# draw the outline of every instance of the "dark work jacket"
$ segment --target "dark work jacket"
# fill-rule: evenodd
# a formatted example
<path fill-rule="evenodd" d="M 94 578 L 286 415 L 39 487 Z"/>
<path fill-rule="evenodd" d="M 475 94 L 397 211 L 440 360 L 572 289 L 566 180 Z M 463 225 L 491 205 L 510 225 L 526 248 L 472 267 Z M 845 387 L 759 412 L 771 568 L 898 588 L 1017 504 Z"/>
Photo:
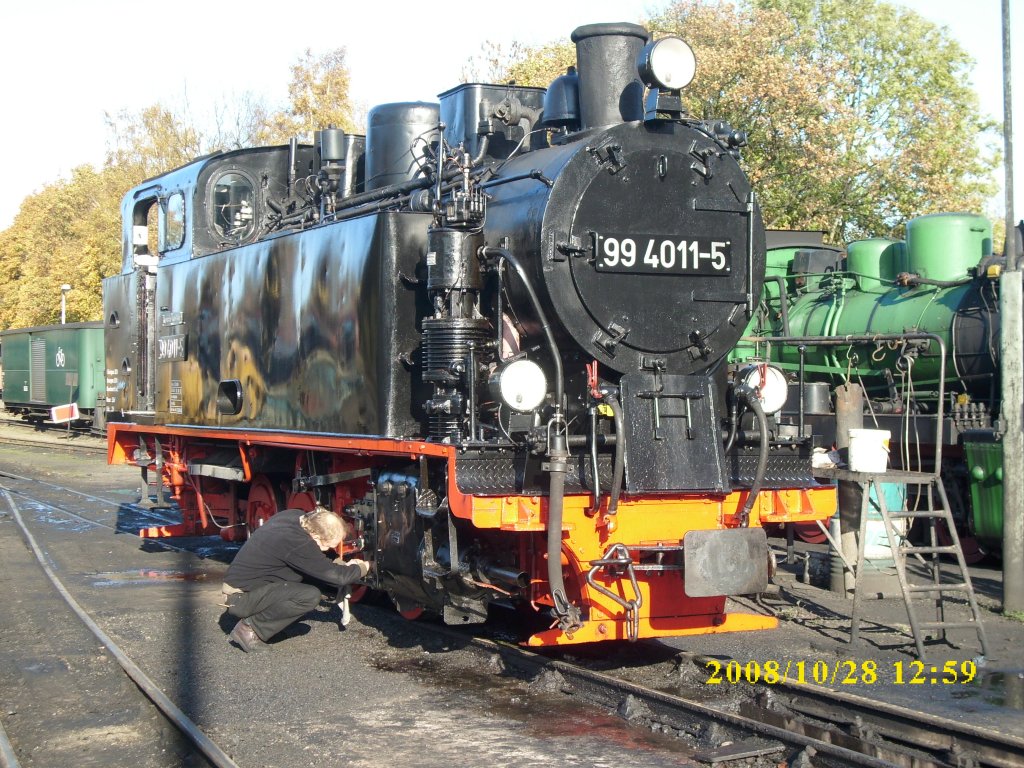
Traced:
<path fill-rule="evenodd" d="M 225 582 L 233 587 L 247 591 L 270 582 L 300 582 L 303 576 L 308 576 L 331 585 L 341 587 L 357 581 L 360 576 L 359 568 L 353 565 L 335 564 L 328 559 L 299 521 L 303 511 L 290 509 L 275 514 L 263 525 L 256 529 L 234 558 L 225 576 Z"/>

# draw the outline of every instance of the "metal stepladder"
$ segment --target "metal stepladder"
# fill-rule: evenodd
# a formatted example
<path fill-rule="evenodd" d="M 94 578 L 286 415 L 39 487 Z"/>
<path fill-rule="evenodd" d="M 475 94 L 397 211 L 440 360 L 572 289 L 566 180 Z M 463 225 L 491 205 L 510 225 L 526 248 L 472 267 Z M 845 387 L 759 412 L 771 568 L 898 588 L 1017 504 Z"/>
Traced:
<path fill-rule="evenodd" d="M 971 628 L 977 631 L 983 656 L 988 654 L 987 640 L 974 591 L 941 477 L 931 473 L 895 471 L 880 473 L 855 472 L 847 470 L 832 470 L 828 474 L 836 479 L 860 483 L 862 491 L 857 560 L 854 571 L 856 582 L 851 620 L 850 643 L 856 642 L 859 636 L 860 606 L 863 578 L 866 529 L 872 489 L 885 528 L 919 658 L 925 661 L 924 633 L 938 630 L 943 640 L 947 629 Z M 887 508 L 882 487 L 882 482 L 903 483 L 926 489 L 923 495 L 927 506 L 917 510 L 904 509 L 891 511 Z M 946 621 L 944 594 L 959 593 L 965 595 L 971 611 L 972 621 Z M 895 520 L 913 521 L 918 519 L 928 521 L 928 539 L 925 545 L 914 545 L 896 529 Z M 929 566 L 931 580 L 927 583 L 911 583 L 907 565 L 907 557 L 912 557 Z M 914 596 L 931 594 L 937 616 L 934 621 L 921 621 L 915 608 Z M 959 574 L 956 580 L 942 582 L 942 555 L 954 555 Z M 944 521 L 950 540 L 950 544 L 939 544 L 936 524 Z"/>

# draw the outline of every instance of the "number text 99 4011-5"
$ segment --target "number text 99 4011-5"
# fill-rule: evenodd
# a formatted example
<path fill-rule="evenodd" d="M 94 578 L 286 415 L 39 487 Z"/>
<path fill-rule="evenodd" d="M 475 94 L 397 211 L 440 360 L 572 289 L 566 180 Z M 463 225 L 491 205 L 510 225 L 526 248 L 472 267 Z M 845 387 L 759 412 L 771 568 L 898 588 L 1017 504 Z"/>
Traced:
<path fill-rule="evenodd" d="M 678 238 L 667 236 L 643 235 L 594 234 L 595 262 L 596 271 L 635 274 L 664 275 L 679 274 L 728 275 L 731 271 L 732 254 L 730 241 L 705 238 Z"/>

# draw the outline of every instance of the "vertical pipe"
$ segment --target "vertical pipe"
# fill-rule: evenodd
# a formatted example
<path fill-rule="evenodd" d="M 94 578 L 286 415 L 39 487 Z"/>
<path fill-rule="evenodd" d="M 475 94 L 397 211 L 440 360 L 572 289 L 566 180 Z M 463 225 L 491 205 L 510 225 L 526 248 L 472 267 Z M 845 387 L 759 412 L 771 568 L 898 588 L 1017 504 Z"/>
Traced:
<path fill-rule="evenodd" d="M 806 345 L 798 345 L 799 359 L 799 413 L 798 436 L 801 440 L 805 433 L 805 412 L 806 408 L 805 397 L 805 387 L 806 383 L 805 376 Z"/>
<path fill-rule="evenodd" d="M 843 555 L 847 563 L 856 563 L 858 550 L 857 534 L 860 528 L 863 490 L 859 483 L 850 481 L 839 481 L 837 493 L 839 510 L 840 532 L 840 541 Z M 845 384 L 835 388 L 836 404 L 836 446 L 844 460 L 848 460 L 849 438 L 849 429 L 863 428 L 863 393 L 859 384 Z M 845 569 L 844 585 L 847 595 L 855 586 L 853 573 Z"/>
<path fill-rule="evenodd" d="M 755 199 L 755 195 L 752 189 L 748 196 L 746 204 L 747 210 L 747 275 L 746 298 L 746 312 L 748 318 L 752 316 L 754 304 L 753 288 L 754 278 L 754 257 L 753 250 Z"/>
<path fill-rule="evenodd" d="M 477 369 L 475 351 L 475 341 L 469 341 L 468 346 L 466 364 L 467 387 L 468 393 L 469 427 L 469 437 L 470 441 L 474 441 L 478 439 L 477 430 L 477 394 L 476 389 Z"/>
<path fill-rule="evenodd" d="M 592 484 L 594 496 L 594 514 L 600 509 L 601 494 L 599 472 L 599 462 L 597 440 L 597 405 L 592 405 L 589 410 L 590 424 L 590 435 L 591 443 L 590 447 L 591 459 L 591 465 L 593 480 Z"/>
<path fill-rule="evenodd" d="M 289 140 L 289 156 L 288 160 L 289 164 L 288 173 L 288 195 L 294 194 L 297 175 L 296 169 L 297 159 L 297 150 L 298 142 L 297 138 L 293 137 Z"/>

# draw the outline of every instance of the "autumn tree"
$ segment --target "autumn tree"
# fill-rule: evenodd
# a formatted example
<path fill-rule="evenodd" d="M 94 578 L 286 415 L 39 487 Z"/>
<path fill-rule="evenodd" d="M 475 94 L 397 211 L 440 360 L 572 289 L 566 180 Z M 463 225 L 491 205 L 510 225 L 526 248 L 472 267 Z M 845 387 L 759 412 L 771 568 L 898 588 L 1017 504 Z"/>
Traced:
<path fill-rule="evenodd" d="M 938 210 L 980 210 L 994 188 L 992 174 L 998 157 L 977 144 L 992 124 L 978 117 L 977 96 L 965 85 L 970 59 L 945 30 L 908 11 L 899 10 L 879 0 L 747 0 L 738 6 L 698 0 L 679 0 L 644 22 L 655 37 L 673 33 L 687 40 L 697 53 L 698 74 L 683 96 L 692 116 L 724 119 L 750 136 L 742 161 L 757 191 L 769 227 L 823 229 L 835 243 L 866 236 L 897 234 L 905 219 Z M 576 60 L 571 43 L 504 49 L 490 42 L 472 63 L 477 73 L 487 65 L 499 81 L 544 87 Z"/>
<path fill-rule="evenodd" d="M 120 252 L 119 207 L 122 190 L 110 175 L 86 165 L 73 170 L 69 179 L 51 184 L 25 200 L 11 227 L 0 234 L 0 327 L 22 327 L 53 323 L 59 319 L 60 286 L 66 282 L 74 287 L 67 297 L 68 322 L 97 319 L 103 315 L 98 287 L 101 278 L 117 270 Z"/>
<path fill-rule="evenodd" d="M 283 142 L 295 134 L 309 135 L 313 129 L 331 124 L 350 130 L 357 130 L 361 115 L 348 97 L 349 77 L 343 48 L 318 56 L 307 50 L 291 69 L 288 106 L 272 110 L 260 97 L 247 93 L 215 104 L 210 118 L 200 119 L 187 103 L 177 108 L 158 103 L 138 111 L 107 114 L 108 146 L 105 161 L 99 169 L 87 164 L 74 169 L 68 178 L 52 182 L 24 200 L 11 226 L 0 234 L 0 328 L 34 326 L 58 321 L 60 286 L 66 282 L 74 287 L 67 297 L 67 321 L 99 320 L 102 316 L 101 280 L 119 270 L 121 262 L 120 203 L 125 193 L 145 179 L 189 163 L 197 157 L 214 151 Z"/>
<path fill-rule="evenodd" d="M 756 0 L 756 11 L 780 12 L 794 24 L 796 34 L 781 41 L 780 52 L 794 62 L 806 60 L 830 74 L 828 94 L 832 108 L 825 118 L 832 137 L 829 157 L 833 178 L 819 189 L 824 207 L 830 211 L 828 228 L 836 237 L 894 233 L 906 218 L 937 211 L 980 210 L 995 190 L 993 174 L 999 155 L 992 147 L 994 123 L 979 113 L 978 97 L 968 84 L 972 60 L 946 30 L 911 12 L 877 0 Z M 979 139 L 990 141 L 987 148 L 979 148 Z"/>
<path fill-rule="evenodd" d="M 346 51 L 343 47 L 318 55 L 307 49 L 302 56 L 291 68 L 291 80 L 288 87 L 289 106 L 270 117 L 266 137 L 284 141 L 293 136 L 303 136 L 311 139 L 313 131 L 330 126 L 343 129 L 347 132 L 358 132 L 363 120 L 359 109 L 352 101 L 349 93 L 351 77 L 346 62 Z"/>

